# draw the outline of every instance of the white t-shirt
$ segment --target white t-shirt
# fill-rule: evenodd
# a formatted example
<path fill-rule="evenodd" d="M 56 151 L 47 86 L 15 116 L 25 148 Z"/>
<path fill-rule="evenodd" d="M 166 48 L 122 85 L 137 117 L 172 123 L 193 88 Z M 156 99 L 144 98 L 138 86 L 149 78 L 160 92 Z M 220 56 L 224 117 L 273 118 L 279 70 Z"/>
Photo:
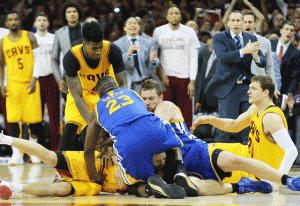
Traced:
<path fill-rule="evenodd" d="M 38 58 L 42 58 L 42 61 L 40 61 L 40 65 L 36 68 L 38 68 L 38 70 L 35 70 L 33 76 L 36 77 L 42 76 L 46 76 L 53 73 L 51 66 L 51 57 L 52 49 L 54 41 L 54 34 L 48 33 L 44 36 L 40 36 L 36 33 L 34 34 L 37 40 L 37 42 L 40 48 Z"/>
<path fill-rule="evenodd" d="M 158 45 L 161 49 L 161 53 L 160 58 L 162 67 L 167 76 L 174 76 L 180 78 L 190 78 L 190 80 L 195 80 L 196 78 L 198 66 L 198 48 L 200 48 L 200 43 L 195 31 L 191 28 L 181 24 L 177 30 L 171 30 L 170 25 L 166 24 L 155 29 L 153 35 L 154 40 Z"/>
<path fill-rule="evenodd" d="M 9 34 L 9 30 L 4 28 L 0 28 L 0 39 L 1 39 L 5 36 Z"/>

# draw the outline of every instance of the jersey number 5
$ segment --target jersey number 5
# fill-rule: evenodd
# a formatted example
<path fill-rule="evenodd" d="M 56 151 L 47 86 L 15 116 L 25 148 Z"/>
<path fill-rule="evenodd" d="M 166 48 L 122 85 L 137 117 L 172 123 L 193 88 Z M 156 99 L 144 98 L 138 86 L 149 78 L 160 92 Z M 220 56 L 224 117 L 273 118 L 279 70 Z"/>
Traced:
<path fill-rule="evenodd" d="M 111 100 L 107 102 L 106 107 L 107 109 L 109 106 L 109 113 L 110 115 L 114 112 L 116 111 L 122 107 L 126 106 L 127 105 L 133 104 L 134 102 L 130 97 L 126 95 L 123 95 L 119 97 L 116 99 L 121 100 L 121 99 L 126 100 L 126 102 L 120 103 L 118 103 L 118 101 L 114 99 Z"/>
<path fill-rule="evenodd" d="M 18 58 L 19 69 L 23 69 L 23 63 L 21 62 L 22 58 Z"/>

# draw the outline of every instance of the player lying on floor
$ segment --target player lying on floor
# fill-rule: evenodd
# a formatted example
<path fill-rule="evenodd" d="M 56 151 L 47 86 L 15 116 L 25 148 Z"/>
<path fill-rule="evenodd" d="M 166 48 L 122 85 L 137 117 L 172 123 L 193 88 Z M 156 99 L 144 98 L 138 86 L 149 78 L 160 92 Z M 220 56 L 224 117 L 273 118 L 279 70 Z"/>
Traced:
<path fill-rule="evenodd" d="M 148 111 L 153 112 L 162 119 L 170 122 L 179 138 L 180 137 L 184 144 L 182 148 L 183 161 L 184 161 L 187 172 L 191 172 L 204 179 L 210 179 L 218 181 L 222 181 L 227 177 L 232 183 L 236 183 L 235 178 L 230 179 L 231 171 L 245 171 L 244 175 L 248 175 L 253 174 L 252 177 L 258 177 L 286 185 L 293 190 L 300 190 L 300 178 L 288 178 L 288 176 L 283 173 L 256 159 L 245 158 L 231 153 L 206 143 L 192 135 L 187 128 L 180 110 L 176 105 L 168 101 L 162 101 L 163 97 L 161 88 L 157 81 L 153 80 L 148 80 L 141 86 L 141 95 L 147 107 Z M 236 185 L 233 185 L 226 189 L 224 185 L 210 180 L 205 181 L 198 179 L 193 179 L 197 177 L 190 177 L 190 179 L 198 182 L 197 184 L 200 195 L 214 195 L 227 193 L 231 191 L 233 186 L 235 193 L 239 191 Z M 168 166 L 168 160 L 165 167 L 165 173 L 164 178 L 173 176 L 166 174 L 172 170 L 172 164 Z M 172 177 L 171 180 L 165 180 L 169 183 L 172 183 Z M 207 188 L 212 188 L 213 186 L 214 190 L 208 189 Z"/>
<path fill-rule="evenodd" d="M 109 161 L 102 161 L 106 158 L 99 158 L 99 152 L 95 152 L 95 164 L 98 172 L 103 177 L 101 182 L 92 182 L 89 177 L 84 159 L 84 151 L 71 151 L 57 152 L 51 151 L 39 144 L 26 140 L 0 134 L 0 144 L 13 145 L 21 151 L 31 155 L 34 155 L 41 159 L 44 163 L 55 168 L 60 173 L 63 178 L 59 182 L 51 183 L 39 183 L 23 184 L 13 183 L 5 181 L 1 181 L 0 188 L 1 199 L 9 199 L 11 195 L 9 194 L 18 195 L 24 193 L 43 197 L 48 196 L 88 196 L 97 195 L 101 192 L 120 193 L 124 193 L 128 191 L 125 183 L 119 173 L 120 171 L 117 165 Z M 258 183 L 244 179 L 235 184 L 239 186 L 241 192 L 246 191 L 271 192 L 272 188 L 271 185 L 266 182 L 261 181 Z M 141 182 L 128 187 L 130 192 L 138 196 L 151 196 L 153 193 L 151 187 L 145 183 Z M 153 162 L 155 167 L 162 167 L 165 163 L 165 153 L 161 153 L 153 156 Z M 234 192 L 230 184 L 224 184 L 223 188 L 227 188 L 228 193 Z M 194 183 L 197 185 L 197 179 Z"/>

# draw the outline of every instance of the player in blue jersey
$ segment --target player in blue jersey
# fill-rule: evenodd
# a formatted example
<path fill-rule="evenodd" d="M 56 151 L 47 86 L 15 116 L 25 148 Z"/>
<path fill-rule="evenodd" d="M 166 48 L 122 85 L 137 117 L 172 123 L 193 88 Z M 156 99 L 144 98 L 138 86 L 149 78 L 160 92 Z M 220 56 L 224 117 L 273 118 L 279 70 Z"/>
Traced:
<path fill-rule="evenodd" d="M 97 84 L 97 90 L 101 98 L 91 116 L 91 122 L 88 126 L 85 144 L 85 161 L 92 181 L 98 181 L 100 178 L 95 167 L 94 153 L 98 140 L 104 145 L 103 140 L 108 145 L 113 145 L 116 155 L 118 165 L 124 181 L 127 185 L 133 185 L 140 182 L 148 182 L 153 190 L 156 197 L 183 198 L 186 194 L 190 196 L 194 196 L 198 194 L 198 189 L 193 185 L 185 174 L 185 169 L 182 162 L 181 152 L 179 148 L 183 145 L 170 124 L 162 121 L 152 113 L 148 112 L 140 96 L 135 92 L 131 90 L 119 88 L 113 78 L 107 76 L 100 78 Z M 167 185 L 159 176 L 155 175 L 155 171 L 152 159 L 154 154 L 157 154 L 173 148 L 176 151 L 177 157 L 178 168 L 176 176 L 185 185 Z M 112 138 L 107 140 L 99 133 L 104 129 Z"/>
<path fill-rule="evenodd" d="M 163 101 L 162 91 L 158 82 L 154 80 L 150 79 L 145 81 L 141 88 L 141 95 L 149 112 L 153 112 L 162 119 L 170 122 L 176 133 L 181 139 L 184 144 L 182 148 L 183 161 L 187 170 L 192 176 L 190 178 L 194 184 L 198 187 L 199 195 L 211 195 L 224 194 L 232 192 L 244 193 L 249 192 L 260 192 L 267 193 L 272 191 L 272 186 L 268 183 L 264 181 L 256 181 L 246 178 L 242 178 L 239 182 L 231 184 L 221 182 L 225 177 L 230 176 L 232 170 L 233 171 L 242 170 L 249 173 L 264 179 L 267 179 L 273 182 L 282 183 L 292 190 L 300 190 L 300 179 L 287 176 L 279 172 L 275 169 L 264 163 L 258 160 L 241 157 L 215 147 L 199 139 L 190 133 L 186 126 L 180 110 L 176 105 L 168 101 Z M 163 171 L 167 172 L 171 170 L 172 164 L 167 166 L 168 169 Z M 165 180 L 169 183 L 172 182 Z M 168 174 L 164 176 L 169 176 Z"/>

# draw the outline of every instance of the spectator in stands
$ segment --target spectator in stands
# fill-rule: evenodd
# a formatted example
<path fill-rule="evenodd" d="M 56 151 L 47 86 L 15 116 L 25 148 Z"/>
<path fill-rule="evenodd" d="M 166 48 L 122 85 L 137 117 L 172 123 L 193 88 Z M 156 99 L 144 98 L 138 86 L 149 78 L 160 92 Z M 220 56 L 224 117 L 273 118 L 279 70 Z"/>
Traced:
<path fill-rule="evenodd" d="M 192 100 L 195 90 L 195 82 L 197 71 L 197 66 L 198 48 L 201 46 L 194 30 L 180 23 L 181 19 L 181 14 L 179 9 L 175 7 L 170 7 L 166 17 L 169 23 L 165 25 L 156 28 L 153 34 L 154 40 L 161 50 L 160 60 L 161 62 L 161 66 L 159 70 L 159 74 L 160 78 L 167 89 L 164 95 L 164 99 L 171 101 L 177 105 L 181 109 L 188 128 L 190 128 L 192 124 L 193 109 Z"/>
<path fill-rule="evenodd" d="M 61 51 L 64 56 L 71 48 L 72 43 L 79 39 L 82 39 L 82 23 L 79 23 L 83 17 L 82 9 L 77 3 L 68 1 L 62 6 L 61 13 L 61 17 L 63 21 L 67 25 L 61 28 L 55 32 L 55 36 L 53 45 L 52 54 L 52 58 L 51 65 L 55 79 L 59 86 L 59 90 L 66 93 L 67 91 L 67 85 L 65 79 L 64 74 L 61 74 L 60 67 L 59 68 L 60 63 L 60 59 Z"/>
<path fill-rule="evenodd" d="M 157 57 L 157 53 L 154 49 L 150 38 L 144 37 L 139 35 L 140 26 L 136 17 L 130 17 L 126 22 L 124 28 L 126 35 L 114 42 L 121 50 L 124 64 L 126 69 L 127 79 L 128 88 L 132 89 L 139 93 L 140 93 L 140 89 L 145 80 L 149 78 L 153 78 L 159 81 L 159 79 L 153 72 L 160 64 L 159 60 Z"/>

